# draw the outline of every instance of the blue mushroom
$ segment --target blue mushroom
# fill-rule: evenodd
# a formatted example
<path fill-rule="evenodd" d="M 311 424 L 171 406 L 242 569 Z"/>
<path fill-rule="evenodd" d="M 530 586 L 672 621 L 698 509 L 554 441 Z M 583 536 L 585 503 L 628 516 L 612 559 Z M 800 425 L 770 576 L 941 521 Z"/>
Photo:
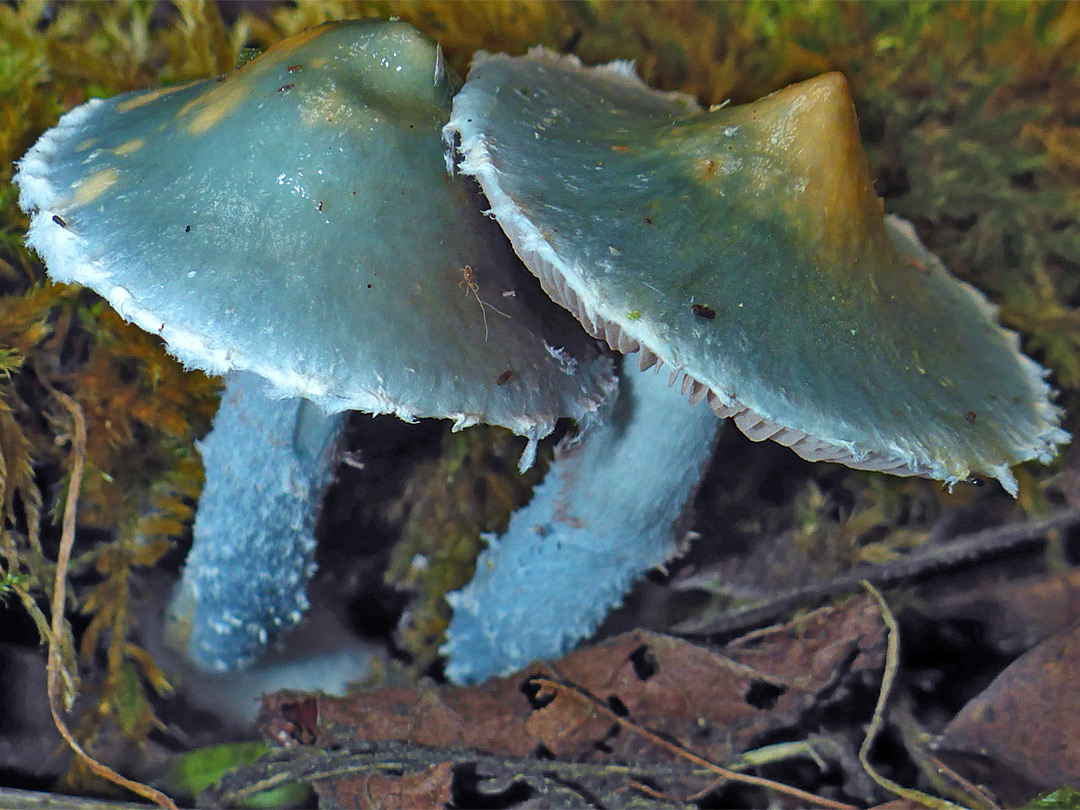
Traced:
<path fill-rule="evenodd" d="M 611 364 L 572 319 L 544 297 L 465 182 L 448 177 L 440 134 L 461 81 L 446 67 L 437 44 L 403 22 L 356 21 L 324 25 L 283 41 L 237 71 L 217 79 L 93 100 L 69 112 L 22 158 L 16 178 L 22 207 L 33 216 L 27 242 L 44 258 L 52 279 L 81 283 L 99 292 L 126 318 L 160 337 L 184 365 L 218 375 L 249 373 L 229 381 L 214 429 L 203 445 L 207 480 L 190 555 L 174 600 L 171 635 L 196 663 L 213 671 L 243 666 L 302 614 L 311 571 L 315 512 L 331 474 L 343 411 L 452 419 L 456 429 L 482 422 L 507 427 L 529 440 L 521 464 L 530 464 L 537 444 L 561 416 L 586 421 L 614 389 Z"/>
<path fill-rule="evenodd" d="M 706 401 L 718 417 L 730 417 L 751 440 L 774 439 L 806 459 L 956 483 L 976 473 L 993 476 L 1016 495 L 1011 466 L 1030 459 L 1049 462 L 1067 439 L 1042 368 L 1020 353 L 1017 335 L 998 326 L 992 305 L 975 289 L 951 276 L 904 221 L 884 216 L 871 182 L 846 81 L 833 73 L 785 89 L 753 104 L 702 111 L 687 95 L 652 91 L 625 61 L 585 68 L 577 58 L 535 48 L 524 57 L 478 53 L 445 130 L 447 144 L 459 150 L 458 170 L 479 180 L 497 221 L 549 295 L 573 313 L 587 331 L 623 353 L 639 353 L 641 370 L 666 365 L 663 376 L 677 391 L 627 372 L 614 420 L 556 461 L 532 500 L 480 557 L 475 580 L 450 598 L 455 609 L 446 649 L 450 678 L 471 682 L 562 654 L 593 631 L 639 575 L 675 553 L 674 525 L 712 446 L 709 412 L 674 400 Z"/>
<path fill-rule="evenodd" d="M 244 666 L 302 615 L 313 564 L 315 514 L 332 472 L 345 411 L 453 419 L 455 430 L 485 421 L 527 437 L 523 468 L 561 416 L 580 422 L 578 442 L 563 448 L 533 500 L 482 553 L 475 580 L 451 598 L 455 611 L 446 647 L 449 677 L 471 682 L 560 654 L 592 632 L 639 575 L 677 553 L 675 526 L 708 460 L 720 417 L 730 417 L 751 439 L 779 441 L 804 458 L 954 483 L 977 473 L 993 476 L 1015 495 L 1012 464 L 1049 460 L 1067 439 L 1042 368 L 1026 357 L 980 293 L 949 275 L 904 222 L 884 217 L 869 176 L 846 83 L 831 73 L 745 106 L 701 111 L 689 97 L 649 90 L 624 62 L 591 68 L 539 48 L 520 58 L 479 53 L 463 88 L 432 41 L 404 23 L 363 21 L 325 25 L 284 41 L 227 77 L 89 102 L 64 116 L 22 159 L 15 181 L 32 220 L 28 241 L 45 259 L 52 278 L 91 286 L 127 318 L 160 337 L 187 366 L 228 377 L 221 410 L 202 448 L 208 475 L 190 556 L 172 602 L 170 635 L 196 664 L 217 671 Z M 616 383 L 610 362 L 592 338 L 639 359 Z M 464 180 L 446 173 L 454 167 L 479 182 L 491 211 Z"/>
<path fill-rule="evenodd" d="M 531 502 L 512 516 L 508 529 L 498 537 L 491 536 L 478 559 L 475 577 L 466 587 L 448 597 L 454 612 L 443 651 L 448 657 L 447 676 L 463 684 L 510 673 L 538 659 L 555 659 L 593 632 L 639 577 L 649 570 L 661 566 L 679 552 L 681 539 L 673 530 L 700 481 L 722 423 L 707 407 L 690 408 L 680 390 L 669 385 L 669 374 L 637 370 L 635 361 L 625 358 L 618 397 L 607 419 L 578 441 L 562 448 L 544 480 L 535 490 Z"/>

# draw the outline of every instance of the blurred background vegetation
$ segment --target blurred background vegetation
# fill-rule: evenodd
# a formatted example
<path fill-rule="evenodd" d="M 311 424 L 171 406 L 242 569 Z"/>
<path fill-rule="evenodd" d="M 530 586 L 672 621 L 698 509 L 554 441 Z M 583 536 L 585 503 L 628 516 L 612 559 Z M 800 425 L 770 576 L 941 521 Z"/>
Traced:
<path fill-rule="evenodd" d="M 86 475 L 80 492 L 79 533 L 71 569 L 69 661 L 81 660 L 83 707 L 78 735 L 92 745 L 104 730 L 141 740 L 156 724 L 150 693 L 168 694 L 168 678 L 136 641 L 137 606 L 147 570 L 181 558 L 202 473 L 194 443 L 207 429 L 216 404 L 217 382 L 182 370 L 155 338 L 124 322 L 91 292 L 45 282 L 41 261 L 22 244 L 28 223 L 11 182 L 15 162 L 62 113 L 90 98 L 213 76 L 232 69 L 244 48 L 259 48 L 329 19 L 399 16 L 439 40 L 452 67 L 464 77 L 474 50 L 521 53 L 534 43 L 577 54 L 587 63 L 632 58 L 650 86 L 693 93 L 704 104 L 745 102 L 827 70 L 841 70 L 850 81 L 872 172 L 887 210 L 909 218 L 954 274 L 982 288 L 999 307 L 1002 322 L 1021 333 L 1025 351 L 1049 368 L 1074 432 L 1080 383 L 1080 3 L 946 3 L 748 2 L 744 3 L 446 2 L 152 3 L 0 3 L 0 485 L 4 521 L 0 534 L 0 598 L 44 627 L 68 474 L 73 423 L 52 390 L 70 392 L 87 419 Z M 1052 502 L 1071 498 L 1059 467 L 1020 469 L 1021 497 L 1015 504 L 995 488 L 958 487 L 951 495 L 934 482 L 902 480 L 800 462 L 784 450 L 726 435 L 720 451 L 741 460 L 738 470 L 715 469 L 698 499 L 698 532 L 721 523 L 746 546 L 762 535 L 783 533 L 791 546 L 771 577 L 782 586 L 798 560 L 822 576 L 865 562 L 885 561 L 925 541 L 941 511 L 974 505 L 997 520 L 1045 511 Z M 442 594 L 467 580 L 478 529 L 495 529 L 528 490 L 514 479 L 506 437 L 484 430 L 469 438 L 435 434 L 432 457 L 412 470 L 386 512 L 401 534 L 389 566 L 389 581 L 411 595 L 397 641 L 419 674 L 431 664 L 446 617 Z M 434 562 L 422 576 L 405 564 L 421 551 Z M 786 479 L 769 487 L 779 468 Z"/>

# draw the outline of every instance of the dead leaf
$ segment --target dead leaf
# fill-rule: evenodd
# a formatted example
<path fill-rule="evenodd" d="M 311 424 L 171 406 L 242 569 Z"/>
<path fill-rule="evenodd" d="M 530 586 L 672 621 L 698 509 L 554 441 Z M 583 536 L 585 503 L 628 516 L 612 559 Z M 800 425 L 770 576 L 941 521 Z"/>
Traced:
<path fill-rule="evenodd" d="M 839 607 L 818 610 L 790 624 L 737 640 L 718 652 L 675 638 L 638 630 L 571 654 L 553 667 L 561 677 L 594 695 L 616 712 L 715 761 L 724 761 L 746 749 L 756 737 L 793 724 L 818 696 L 852 671 L 882 665 L 883 630 L 879 615 L 867 598 L 857 597 Z M 621 760 L 638 759 L 649 746 L 645 740 L 614 730 L 608 717 L 562 695 L 537 708 L 527 722 L 527 730 L 560 759 L 596 759 L 606 754 Z"/>
<path fill-rule="evenodd" d="M 970 588 L 942 588 L 931 596 L 928 611 L 937 620 L 958 618 L 976 620 L 985 627 L 988 639 L 1002 652 L 1017 655 L 1056 633 L 1080 621 L 1080 567 L 1054 574 L 1030 576 L 1010 581 L 997 574 L 982 577 Z"/>
<path fill-rule="evenodd" d="M 1019 804 L 1040 791 L 1056 789 L 1075 780 L 1080 771 L 1080 624 L 1076 624 L 1050 638 L 1012 663 L 978 696 L 969 702 L 946 728 L 937 741 L 939 757 L 972 781 L 984 783 L 1006 804 Z"/>
<path fill-rule="evenodd" d="M 646 740 L 612 723 L 611 717 L 577 698 L 542 693 L 535 678 L 553 678 L 574 684 L 616 713 L 714 761 L 728 761 L 764 735 L 796 724 L 803 712 L 851 672 L 882 666 L 885 636 L 877 610 L 869 598 L 861 595 L 838 606 L 819 609 L 783 626 L 752 634 L 717 651 L 679 639 L 639 630 L 578 650 L 553 665 L 535 664 L 516 675 L 469 688 L 426 684 L 414 689 L 383 688 L 339 698 L 285 692 L 265 696 L 261 719 L 262 729 L 282 745 L 315 744 L 323 748 L 366 741 L 399 740 L 436 748 L 469 748 L 507 756 L 525 756 L 541 751 L 558 758 L 579 761 L 649 761 L 670 759 L 671 755 L 656 749 Z M 297 706 L 317 700 L 317 728 L 297 739 Z"/>
<path fill-rule="evenodd" d="M 328 801 L 333 802 L 332 806 L 365 810 L 399 810 L 404 808 L 443 807 L 450 803 L 454 762 L 442 762 L 422 771 L 394 776 L 376 772 L 371 772 L 333 780 L 321 780 L 313 783 L 320 797 L 320 806 L 327 806 Z"/>
<path fill-rule="evenodd" d="M 499 679 L 479 687 L 437 687 L 427 682 L 415 688 L 383 688 L 339 698 L 286 691 L 265 696 L 259 722 L 264 731 L 282 746 L 315 744 L 326 749 L 358 741 L 401 740 L 436 748 L 467 747 L 514 756 L 523 756 L 533 752 L 537 743 L 526 734 L 525 722 L 531 710 L 515 679 Z M 312 744 L 296 737 L 291 707 L 306 700 L 317 701 L 317 726 L 311 736 L 318 741 Z"/>

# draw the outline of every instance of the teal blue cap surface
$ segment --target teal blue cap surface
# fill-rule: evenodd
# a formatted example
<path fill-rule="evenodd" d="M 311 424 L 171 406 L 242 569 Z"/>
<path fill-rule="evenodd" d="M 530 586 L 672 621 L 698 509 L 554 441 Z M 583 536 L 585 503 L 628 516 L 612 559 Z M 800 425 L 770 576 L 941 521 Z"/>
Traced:
<path fill-rule="evenodd" d="M 640 351 L 642 367 L 665 362 L 693 402 L 703 398 L 755 440 L 772 438 L 805 457 L 905 475 L 918 474 L 954 482 L 975 473 L 995 476 L 1012 493 L 1017 488 L 1009 466 L 1030 459 L 1049 461 L 1066 439 L 1042 368 L 1019 352 L 1017 336 L 998 326 L 991 304 L 973 288 L 949 275 L 903 222 L 885 219 L 873 189 L 847 84 L 840 74 L 827 74 L 748 105 L 702 111 L 685 95 L 655 92 L 640 82 L 628 62 L 585 68 L 576 59 L 537 48 L 524 57 L 478 54 L 443 135 L 460 149 L 460 172 L 478 179 L 502 228 L 553 299 L 567 307 L 591 333 L 623 352 Z"/>
<path fill-rule="evenodd" d="M 21 205 L 33 215 L 28 241 L 45 259 L 52 278 L 92 286 L 127 318 L 162 338 L 185 364 L 216 374 L 245 369 L 267 378 L 277 396 L 305 396 L 330 412 L 351 409 L 413 417 L 451 417 L 459 428 L 479 422 L 502 425 L 534 440 L 550 432 L 557 417 L 586 418 L 612 390 L 610 363 L 570 317 L 546 298 L 515 256 L 497 226 L 481 213 L 469 181 L 448 177 L 440 132 L 461 81 L 445 67 L 439 46 L 406 23 L 355 21 L 325 25 L 284 41 L 226 77 L 88 102 L 64 116 L 20 162 Z"/>

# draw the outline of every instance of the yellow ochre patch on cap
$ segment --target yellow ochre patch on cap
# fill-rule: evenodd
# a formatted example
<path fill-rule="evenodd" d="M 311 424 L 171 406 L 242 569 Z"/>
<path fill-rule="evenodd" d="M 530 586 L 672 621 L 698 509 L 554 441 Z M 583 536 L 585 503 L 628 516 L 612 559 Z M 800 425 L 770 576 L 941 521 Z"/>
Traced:
<path fill-rule="evenodd" d="M 117 112 L 126 112 L 146 105 L 161 98 L 192 86 L 195 82 L 189 82 L 182 84 L 143 92 L 133 97 L 121 102 L 117 103 L 115 108 Z"/>
<path fill-rule="evenodd" d="M 846 80 L 840 73 L 828 73 L 785 89 L 744 108 L 750 115 L 749 126 L 758 128 L 768 151 L 778 164 L 784 164 L 796 183 L 780 201 L 792 218 L 806 229 L 806 233 L 821 240 L 819 249 L 842 261 L 857 262 L 862 255 L 885 248 L 887 242 L 879 199 L 874 190 L 865 153 L 862 148 L 854 106 Z"/>
<path fill-rule="evenodd" d="M 134 138 L 123 143 L 111 150 L 114 155 L 119 156 L 125 156 L 141 149 L 145 144 L 144 138 Z"/>
<path fill-rule="evenodd" d="M 308 30 L 275 44 L 264 53 L 222 81 L 215 84 L 202 94 L 183 105 L 176 115 L 177 119 L 191 118 L 186 125 L 187 132 L 192 135 L 201 134 L 212 128 L 238 107 L 251 93 L 257 80 L 274 68 L 290 60 L 298 49 L 336 26 L 326 25 Z"/>
<path fill-rule="evenodd" d="M 250 93 L 250 86 L 241 79 L 227 80 L 188 102 L 177 112 L 177 118 L 181 119 L 188 115 L 192 116 L 186 127 L 188 133 L 193 135 L 200 134 L 210 129 L 238 106 Z"/>
<path fill-rule="evenodd" d="M 79 183 L 68 207 L 79 207 L 87 205 L 95 200 L 116 183 L 119 178 L 119 171 L 115 168 L 107 168 L 97 172 Z"/>
<path fill-rule="evenodd" d="M 293 55 L 297 50 L 313 40 L 339 26 L 336 22 L 309 29 L 275 43 L 262 54 L 257 61 L 268 60 L 275 62 L 283 60 Z"/>
<path fill-rule="evenodd" d="M 874 190 L 858 130 L 856 114 L 845 77 L 833 72 L 799 83 L 752 103 L 696 116 L 664 131 L 660 144 L 689 158 L 688 175 L 693 182 L 735 200 L 768 221 L 778 215 L 800 234 L 800 242 L 815 254 L 819 266 L 853 270 L 865 256 L 891 256 L 880 202 Z"/>

